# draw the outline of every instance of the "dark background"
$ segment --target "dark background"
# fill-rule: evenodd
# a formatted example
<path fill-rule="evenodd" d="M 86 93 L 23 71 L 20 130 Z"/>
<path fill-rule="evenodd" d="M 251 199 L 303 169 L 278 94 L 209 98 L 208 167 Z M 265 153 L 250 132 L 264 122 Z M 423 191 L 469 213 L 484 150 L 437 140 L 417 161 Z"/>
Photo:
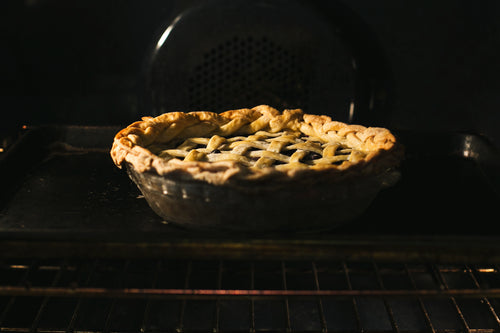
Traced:
<path fill-rule="evenodd" d="M 2 2 L 0 63 L 2 128 L 43 123 L 125 125 L 143 115 L 138 96 L 138 80 L 147 52 L 160 28 L 180 11 L 196 1 L 177 1 L 155 0 L 144 1 L 88 0 L 27 0 Z M 394 90 L 391 126 L 396 129 L 411 129 L 465 131 L 483 134 L 500 146 L 500 115 L 500 2 L 496 0 L 469 1 L 461 0 L 421 1 L 378 0 L 341 0 L 358 14 L 372 30 L 383 49 L 392 72 Z"/>

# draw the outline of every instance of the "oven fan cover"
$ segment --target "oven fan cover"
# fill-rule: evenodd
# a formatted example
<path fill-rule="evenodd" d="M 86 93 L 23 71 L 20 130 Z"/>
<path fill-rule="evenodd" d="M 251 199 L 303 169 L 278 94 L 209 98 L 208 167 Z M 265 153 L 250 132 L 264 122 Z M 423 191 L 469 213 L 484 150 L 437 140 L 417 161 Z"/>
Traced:
<path fill-rule="evenodd" d="M 363 122 L 372 125 L 384 125 L 389 111 L 389 77 L 386 65 L 375 39 L 362 21 L 346 8 L 331 1 L 329 10 L 324 10 L 314 1 L 307 4 L 291 1 L 285 3 L 273 1 L 235 1 L 220 0 L 203 2 L 178 13 L 175 17 L 168 20 L 155 37 L 144 69 L 143 105 L 145 114 L 159 115 L 165 112 L 203 110 L 219 112 L 224 110 L 248 107 L 263 104 L 272 105 L 279 109 L 300 108 L 311 114 L 326 114 L 337 120 L 345 122 Z"/>

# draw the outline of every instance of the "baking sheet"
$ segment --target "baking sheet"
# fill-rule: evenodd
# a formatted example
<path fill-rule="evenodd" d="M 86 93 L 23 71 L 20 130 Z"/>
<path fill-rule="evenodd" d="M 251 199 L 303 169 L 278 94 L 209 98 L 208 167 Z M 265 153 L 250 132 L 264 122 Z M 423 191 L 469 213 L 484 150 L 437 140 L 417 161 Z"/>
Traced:
<path fill-rule="evenodd" d="M 276 256 L 343 256 L 347 255 L 380 256 L 437 256 L 443 248 L 453 251 L 448 253 L 466 258 L 475 254 L 490 260 L 500 253 L 500 232 L 496 226 L 497 210 L 499 202 L 499 161 L 497 149 L 481 136 L 465 133 L 444 133 L 396 132 L 406 148 L 406 157 L 401 168 L 401 179 L 397 185 L 380 193 L 373 204 L 360 218 L 326 232 L 316 233 L 256 233 L 200 232 L 178 228 L 154 214 L 136 187 L 123 171 L 116 168 L 110 158 L 109 151 L 114 135 L 119 129 L 114 127 L 49 126 L 27 129 L 16 143 L 0 156 L 0 173 L 2 188 L 0 200 L 0 252 L 22 255 L 19 246 L 23 246 L 26 253 L 44 250 L 47 254 L 63 250 L 79 255 L 90 253 L 161 255 L 197 254 L 206 256 L 237 255 L 263 256 L 267 253 Z"/>

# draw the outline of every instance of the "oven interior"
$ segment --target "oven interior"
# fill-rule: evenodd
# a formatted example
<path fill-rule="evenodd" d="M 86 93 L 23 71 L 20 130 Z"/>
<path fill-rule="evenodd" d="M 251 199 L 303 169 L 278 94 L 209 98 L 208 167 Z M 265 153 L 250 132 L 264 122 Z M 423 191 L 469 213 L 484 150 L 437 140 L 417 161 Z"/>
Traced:
<path fill-rule="evenodd" d="M 497 82 L 499 49 L 494 42 L 500 31 L 494 13 L 500 13 L 497 3 L 487 1 L 472 7 L 450 1 L 404 7 L 388 0 L 375 5 L 368 1 L 153 1 L 148 4 L 80 1 L 69 4 L 58 1 L 41 0 L 7 4 L 11 16 L 4 21 L 12 27 L 1 67 L 9 83 L 1 98 L 7 115 L 0 127 L 0 330 L 7 332 L 208 332 L 493 332 L 500 331 L 500 232 L 497 227 L 500 181 Z M 399 183 L 381 192 L 362 217 L 329 231 L 305 233 L 244 233 L 182 229 L 156 216 L 123 170 L 116 169 L 108 154 L 115 132 L 144 115 L 155 115 L 165 111 L 203 109 L 218 111 L 264 103 L 280 108 L 299 107 L 311 113 L 325 113 L 342 121 L 389 126 L 406 148 Z M 450 57 L 461 50 L 461 59 Z"/>

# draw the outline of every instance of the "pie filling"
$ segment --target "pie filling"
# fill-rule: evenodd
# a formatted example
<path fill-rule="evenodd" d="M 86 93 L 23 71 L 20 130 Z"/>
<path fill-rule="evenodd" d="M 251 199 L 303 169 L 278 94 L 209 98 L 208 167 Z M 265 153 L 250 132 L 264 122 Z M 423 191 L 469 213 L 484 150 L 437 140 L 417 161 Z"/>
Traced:
<path fill-rule="evenodd" d="M 204 137 L 196 137 L 178 141 L 173 141 L 167 144 L 154 144 L 146 148 L 154 154 L 165 160 L 177 159 L 185 161 L 215 162 L 224 161 L 233 161 L 250 168 L 260 168 L 273 167 L 277 169 L 298 168 L 311 168 L 327 165 L 339 165 L 346 161 L 356 161 L 367 155 L 363 151 L 354 149 L 338 142 L 324 142 L 316 137 L 306 135 L 298 131 L 287 131 L 272 133 L 265 131 L 260 131 L 248 136 L 225 137 L 214 135 L 208 138 Z"/>

